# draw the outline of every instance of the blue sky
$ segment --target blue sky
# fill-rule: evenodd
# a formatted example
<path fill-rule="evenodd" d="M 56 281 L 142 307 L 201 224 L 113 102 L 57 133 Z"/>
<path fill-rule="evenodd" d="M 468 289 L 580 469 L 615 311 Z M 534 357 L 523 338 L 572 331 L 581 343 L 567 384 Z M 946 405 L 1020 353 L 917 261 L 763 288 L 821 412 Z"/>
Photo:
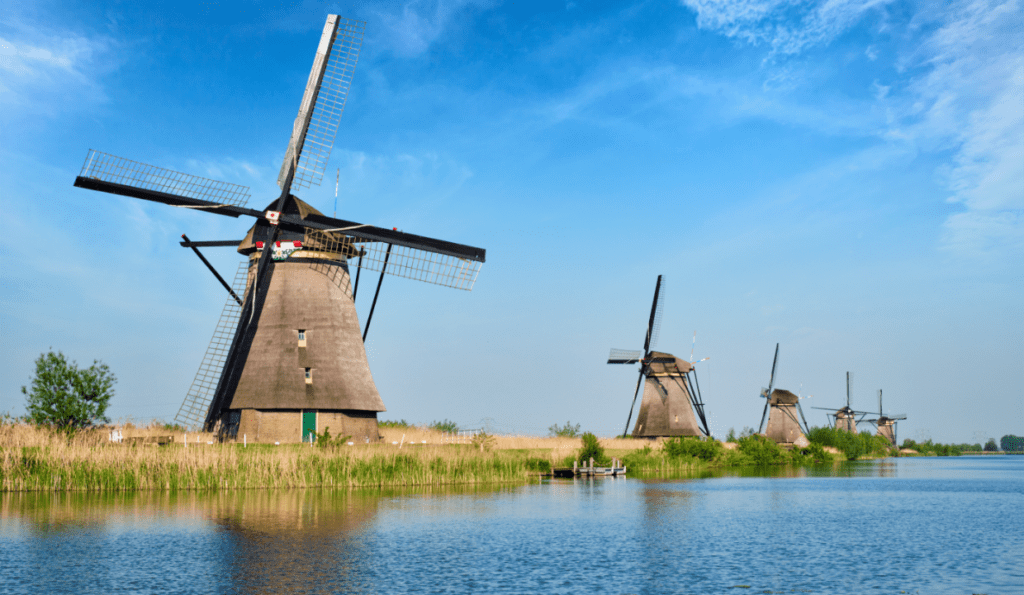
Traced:
<path fill-rule="evenodd" d="M 637 371 L 604 363 L 610 347 L 640 349 L 656 276 L 666 275 L 666 309 L 658 348 L 688 358 L 694 330 L 700 381 L 714 434 L 758 424 L 775 344 L 781 343 L 777 385 L 809 396 L 804 407 L 842 403 L 846 370 L 854 372 L 853 407 L 871 410 L 883 388 L 888 410 L 910 416 L 899 428 L 901 437 L 974 442 L 1024 430 L 1024 11 L 1019 1 L 904 2 L 876 0 L 685 0 L 635 3 L 515 2 L 8 3 L 0 11 L 0 207 L 12 235 L 0 244 L 1 410 L 20 415 L 35 357 L 52 346 L 83 364 L 102 359 L 120 378 L 109 414 L 116 419 L 172 419 L 190 385 L 224 302 L 223 289 L 178 240 L 242 238 L 248 222 L 72 188 L 88 148 L 251 187 L 256 209 L 276 197 L 276 178 L 325 17 L 330 12 L 367 22 L 365 43 L 327 172 L 339 172 L 338 217 L 487 248 L 488 259 L 471 294 L 391 277 L 385 280 L 366 347 L 389 418 L 425 422 L 448 418 L 468 427 L 537 434 L 566 419 L 605 436 L 623 430 Z M 334 186 L 326 183 L 299 195 L 327 214 L 334 210 Z M 231 249 L 205 251 L 224 274 L 231 275 L 240 259 Z M 812 425 L 824 425 L 825 413 L 805 408 Z M 356 303 L 364 321 L 372 291 Z"/>

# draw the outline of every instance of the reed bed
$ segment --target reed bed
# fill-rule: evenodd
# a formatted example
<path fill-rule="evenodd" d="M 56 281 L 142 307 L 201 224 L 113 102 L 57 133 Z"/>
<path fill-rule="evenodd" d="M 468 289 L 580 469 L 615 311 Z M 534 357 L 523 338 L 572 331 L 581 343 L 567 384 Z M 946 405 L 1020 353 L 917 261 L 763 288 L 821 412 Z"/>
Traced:
<path fill-rule="evenodd" d="M 191 436 L 188 445 L 180 442 L 169 445 L 110 443 L 108 430 L 93 430 L 69 436 L 22 424 L 0 426 L 0 491 L 69 491 L 208 490 L 274 488 L 434 486 L 446 485 L 521 482 L 551 467 L 548 459 L 498 450 L 484 451 L 472 445 L 419 444 L 395 448 L 392 444 L 319 447 L 304 445 L 274 445 L 208 444 Z"/>

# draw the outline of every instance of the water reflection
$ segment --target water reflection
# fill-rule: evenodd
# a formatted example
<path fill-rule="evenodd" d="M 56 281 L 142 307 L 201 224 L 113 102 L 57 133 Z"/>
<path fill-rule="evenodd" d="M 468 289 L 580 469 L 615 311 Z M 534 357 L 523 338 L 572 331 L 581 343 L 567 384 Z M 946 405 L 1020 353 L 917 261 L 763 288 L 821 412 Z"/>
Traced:
<path fill-rule="evenodd" d="M 1019 526 L 1024 526 L 1024 456 L 997 460 L 898 459 L 795 468 L 725 470 L 681 480 L 589 479 L 543 481 L 529 485 L 486 488 L 383 491 L 279 490 L 207 493 L 69 494 L 0 494 L 0 592 L 134 593 L 158 591 L 180 593 L 676 593 L 721 593 L 736 585 L 751 585 L 753 592 L 861 593 L 866 592 L 1012 592 L 1024 582 Z"/>

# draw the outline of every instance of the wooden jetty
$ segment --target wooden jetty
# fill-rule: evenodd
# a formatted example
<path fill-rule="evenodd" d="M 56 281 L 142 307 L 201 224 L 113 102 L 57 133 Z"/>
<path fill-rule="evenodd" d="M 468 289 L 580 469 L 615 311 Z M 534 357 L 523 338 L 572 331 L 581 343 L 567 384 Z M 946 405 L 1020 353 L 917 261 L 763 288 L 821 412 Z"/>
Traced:
<path fill-rule="evenodd" d="M 589 465 L 585 462 L 581 465 L 574 461 L 572 468 L 553 468 L 553 477 L 570 478 L 584 476 L 594 477 L 595 476 L 625 476 L 627 468 L 623 465 L 620 466 L 618 459 L 613 459 L 611 467 L 594 467 L 594 458 L 590 458 Z"/>

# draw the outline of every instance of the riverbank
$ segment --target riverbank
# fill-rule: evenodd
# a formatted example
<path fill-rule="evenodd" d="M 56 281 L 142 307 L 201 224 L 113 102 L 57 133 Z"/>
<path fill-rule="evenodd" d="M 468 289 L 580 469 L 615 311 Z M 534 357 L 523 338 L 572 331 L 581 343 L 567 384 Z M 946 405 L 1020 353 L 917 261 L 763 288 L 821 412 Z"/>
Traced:
<path fill-rule="evenodd" d="M 548 473 L 556 466 L 569 466 L 582 456 L 580 438 L 509 436 L 457 438 L 424 428 L 383 428 L 383 440 L 376 444 L 351 444 L 331 441 L 330 446 L 217 444 L 212 435 L 175 433 L 163 427 L 120 427 L 123 443 L 111 443 L 109 429 L 82 431 L 70 436 L 25 424 L 0 425 L 0 491 L 85 491 L 118 492 L 149 490 L 214 490 L 323 487 L 365 488 L 522 483 Z M 616 457 L 628 467 L 629 476 L 671 478 L 699 475 L 709 470 L 743 466 L 828 464 L 844 458 L 833 448 L 812 444 L 810 448 L 788 451 L 759 436 L 749 436 L 727 446 L 720 442 L 680 439 L 654 441 L 625 438 L 602 438 L 595 459 L 602 465 Z M 159 446 L 157 438 L 173 435 L 176 441 Z"/>

